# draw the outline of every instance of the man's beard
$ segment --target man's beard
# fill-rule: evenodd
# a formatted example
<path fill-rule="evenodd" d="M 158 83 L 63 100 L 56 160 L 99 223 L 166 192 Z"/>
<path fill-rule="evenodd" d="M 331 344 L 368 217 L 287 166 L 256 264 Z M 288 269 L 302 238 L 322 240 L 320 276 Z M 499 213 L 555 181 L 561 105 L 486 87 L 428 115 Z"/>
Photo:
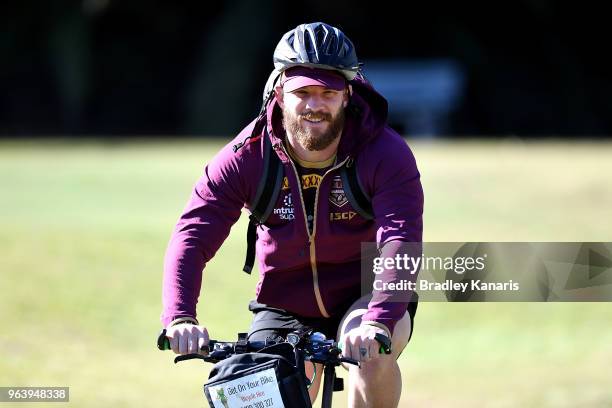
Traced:
<path fill-rule="evenodd" d="M 310 110 L 305 111 L 298 115 L 294 115 L 293 113 L 283 109 L 283 124 L 287 132 L 297 139 L 300 145 L 307 150 L 312 151 L 322 151 L 333 143 L 335 139 L 339 137 L 344 125 L 345 119 L 344 109 L 341 107 L 337 115 L 333 116 L 329 113 L 315 113 Z M 328 122 L 327 128 L 323 131 L 307 126 L 300 125 L 300 116 L 304 122 L 306 117 L 313 119 L 323 118 L 323 122 Z"/>

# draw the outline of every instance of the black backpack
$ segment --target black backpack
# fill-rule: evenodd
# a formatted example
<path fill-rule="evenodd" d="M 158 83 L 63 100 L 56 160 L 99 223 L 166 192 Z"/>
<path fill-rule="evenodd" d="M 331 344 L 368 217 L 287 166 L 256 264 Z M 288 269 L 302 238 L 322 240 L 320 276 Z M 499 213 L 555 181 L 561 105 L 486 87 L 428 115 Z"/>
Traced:
<path fill-rule="evenodd" d="M 265 223 L 274 208 L 281 189 L 284 174 L 282 163 L 274 150 L 265 125 L 259 132 L 263 132 L 264 154 L 263 173 L 259 181 L 255 197 L 250 210 L 249 223 L 247 233 L 247 252 L 243 271 L 250 274 L 254 264 L 255 254 L 255 245 L 257 238 L 257 227 Z M 339 170 L 343 185 L 344 191 L 351 206 L 364 218 L 370 220 L 374 218 L 370 197 L 365 193 L 357 174 L 357 162 L 350 158 Z M 234 152 L 244 145 L 244 142 L 234 146 Z M 254 130 L 253 134 L 260 133 Z"/>

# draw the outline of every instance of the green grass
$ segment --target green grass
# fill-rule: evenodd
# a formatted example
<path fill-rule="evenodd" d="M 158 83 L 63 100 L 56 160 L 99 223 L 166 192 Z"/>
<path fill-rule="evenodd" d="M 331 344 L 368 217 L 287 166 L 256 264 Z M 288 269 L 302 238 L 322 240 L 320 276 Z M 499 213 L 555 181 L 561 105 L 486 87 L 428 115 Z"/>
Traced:
<path fill-rule="evenodd" d="M 159 326 L 162 260 L 170 232 L 205 164 L 224 141 L 175 141 L 148 143 L 0 141 L 0 291 L 0 386 L 70 386 L 71 404 L 54 404 L 77 407 L 203 406 L 201 387 L 208 369 L 195 361 L 173 366 L 170 354 L 158 352 L 153 345 Z M 401 406 L 586 407 L 612 406 L 609 375 L 612 364 L 612 306 L 608 303 L 488 303 L 476 304 L 420 303 L 413 340 L 401 358 L 404 386 Z M 475 142 L 413 143 L 426 195 L 425 234 L 426 241 L 612 241 L 612 143 L 567 143 Z M 241 219 L 214 260 L 207 266 L 199 309 L 199 318 L 209 326 L 212 337 L 231 338 L 251 320 L 246 305 L 253 296 L 256 277 L 241 273 L 245 247 L 245 219 Z M 337 406 L 345 406 L 345 395 L 340 394 Z"/>

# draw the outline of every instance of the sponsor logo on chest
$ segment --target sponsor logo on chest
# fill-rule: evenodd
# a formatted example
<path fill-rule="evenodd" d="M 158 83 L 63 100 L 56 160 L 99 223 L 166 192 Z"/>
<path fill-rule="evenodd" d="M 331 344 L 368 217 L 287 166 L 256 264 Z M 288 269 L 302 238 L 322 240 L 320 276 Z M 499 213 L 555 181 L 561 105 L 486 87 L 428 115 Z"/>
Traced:
<path fill-rule="evenodd" d="M 274 208 L 273 212 L 276 216 L 277 214 L 281 220 L 293 220 L 295 217 L 293 201 L 291 193 L 288 193 L 283 200 L 283 206 L 280 208 Z"/>
<path fill-rule="evenodd" d="M 301 180 L 301 186 L 302 190 L 313 188 L 318 188 L 322 176 L 315 174 L 305 174 L 307 175 L 302 175 Z M 288 190 L 289 186 L 288 177 L 284 176 L 281 189 L 284 190 Z"/>

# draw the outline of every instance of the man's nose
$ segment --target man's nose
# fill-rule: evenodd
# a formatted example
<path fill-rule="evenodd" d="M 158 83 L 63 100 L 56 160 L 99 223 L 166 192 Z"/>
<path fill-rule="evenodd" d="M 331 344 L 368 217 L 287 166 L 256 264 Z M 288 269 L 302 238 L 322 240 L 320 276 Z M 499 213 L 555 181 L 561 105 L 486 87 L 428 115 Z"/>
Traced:
<path fill-rule="evenodd" d="M 323 106 L 324 106 L 322 98 L 316 95 L 312 95 L 308 98 L 306 106 L 307 110 L 308 108 L 315 112 L 318 110 L 322 110 Z"/>

